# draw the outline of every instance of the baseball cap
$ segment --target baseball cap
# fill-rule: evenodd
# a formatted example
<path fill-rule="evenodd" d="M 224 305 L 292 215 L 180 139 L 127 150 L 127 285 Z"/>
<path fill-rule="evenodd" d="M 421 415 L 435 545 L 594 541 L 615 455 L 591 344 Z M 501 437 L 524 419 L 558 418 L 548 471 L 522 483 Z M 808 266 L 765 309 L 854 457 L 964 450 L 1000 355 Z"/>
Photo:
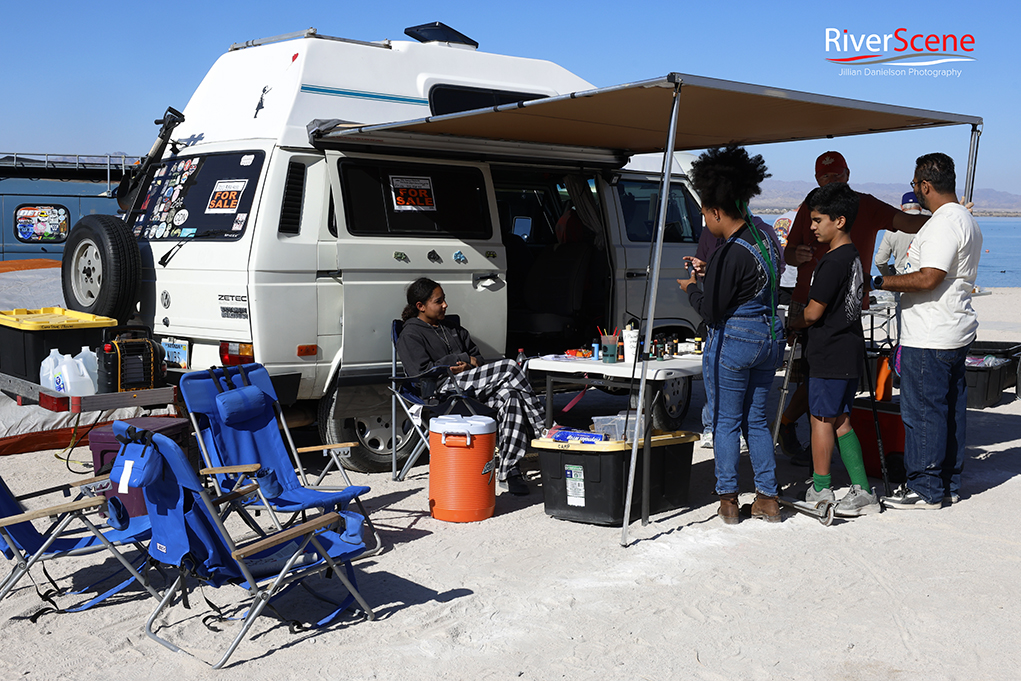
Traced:
<path fill-rule="evenodd" d="M 838 173 L 848 169 L 845 159 L 839 152 L 833 151 L 828 151 L 817 157 L 815 168 L 815 173 L 817 176 L 829 173 Z"/>
<path fill-rule="evenodd" d="M 901 210 L 907 213 L 914 214 L 921 214 L 920 206 L 916 196 L 913 192 L 908 192 L 902 195 Z"/>

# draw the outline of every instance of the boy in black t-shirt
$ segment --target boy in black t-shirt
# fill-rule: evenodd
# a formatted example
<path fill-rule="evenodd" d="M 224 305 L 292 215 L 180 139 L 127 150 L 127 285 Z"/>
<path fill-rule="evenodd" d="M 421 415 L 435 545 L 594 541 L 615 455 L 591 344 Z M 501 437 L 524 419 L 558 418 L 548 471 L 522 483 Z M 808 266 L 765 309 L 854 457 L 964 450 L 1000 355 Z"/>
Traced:
<path fill-rule="evenodd" d="M 829 245 L 829 250 L 820 260 L 813 275 L 808 303 L 803 312 L 790 326 L 795 329 L 807 328 L 808 341 L 806 350 L 809 368 L 809 410 L 811 417 L 811 438 L 814 469 L 813 484 L 806 494 L 806 501 L 835 500 L 831 486 L 830 461 L 835 442 L 851 479 L 851 489 L 835 508 L 836 515 L 851 517 L 882 510 L 878 499 L 868 483 L 859 442 L 850 424 L 850 412 L 863 364 L 864 340 L 860 317 L 864 283 L 861 261 L 849 235 L 857 213 L 859 196 L 845 183 L 833 183 L 813 191 L 807 198 L 811 211 L 811 228 L 820 242 Z"/>

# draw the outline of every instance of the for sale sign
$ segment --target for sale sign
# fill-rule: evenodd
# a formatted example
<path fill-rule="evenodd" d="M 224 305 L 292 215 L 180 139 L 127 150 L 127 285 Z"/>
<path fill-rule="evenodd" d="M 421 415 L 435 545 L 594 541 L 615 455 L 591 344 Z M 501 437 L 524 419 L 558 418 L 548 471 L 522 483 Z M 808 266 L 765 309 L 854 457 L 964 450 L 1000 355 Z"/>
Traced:
<path fill-rule="evenodd" d="M 427 177 L 407 176 L 391 176 L 391 186 L 394 211 L 436 211 L 436 207 L 431 179 Z"/>

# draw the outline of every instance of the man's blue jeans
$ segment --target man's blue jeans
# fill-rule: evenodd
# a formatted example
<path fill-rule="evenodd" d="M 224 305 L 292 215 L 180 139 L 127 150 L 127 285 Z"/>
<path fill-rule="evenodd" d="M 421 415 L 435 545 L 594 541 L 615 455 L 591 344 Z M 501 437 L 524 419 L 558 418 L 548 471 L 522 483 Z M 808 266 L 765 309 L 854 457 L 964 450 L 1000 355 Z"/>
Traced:
<path fill-rule="evenodd" d="M 749 431 L 747 436 L 756 490 L 768 496 L 776 496 L 775 458 L 765 410 L 767 398 L 778 364 L 782 339 L 777 342 L 770 339 L 768 326 L 759 318 L 730 318 L 724 330 L 713 333 L 709 361 L 703 361 L 710 373 L 714 391 L 714 443 L 717 484 L 716 491 L 721 494 L 738 492 L 738 464 L 740 456 L 740 434 L 744 423 Z"/>
<path fill-rule="evenodd" d="M 965 361 L 970 346 L 948 350 L 901 347 L 901 414 L 905 432 L 905 467 L 907 475 L 907 486 L 930 503 L 940 503 L 944 496 L 959 495 L 965 448 L 967 394 Z"/>

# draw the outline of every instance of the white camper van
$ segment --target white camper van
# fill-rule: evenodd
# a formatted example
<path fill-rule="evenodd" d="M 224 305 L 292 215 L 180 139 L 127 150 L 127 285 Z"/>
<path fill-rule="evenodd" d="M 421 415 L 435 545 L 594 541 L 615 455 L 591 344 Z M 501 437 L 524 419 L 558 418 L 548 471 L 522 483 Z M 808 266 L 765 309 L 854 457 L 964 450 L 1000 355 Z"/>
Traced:
<path fill-rule="evenodd" d="M 170 109 L 148 164 L 123 191 L 124 220 L 93 216 L 74 229 L 64 256 L 65 297 L 71 307 L 125 318 L 136 308 L 184 368 L 196 369 L 255 360 L 268 368 L 283 404 L 318 404 L 315 412 L 324 441 L 360 440 L 350 465 L 365 472 L 389 469 L 391 437 L 403 448 L 411 427 L 392 428 L 386 380 L 391 371 L 391 325 L 405 304 L 405 286 L 422 275 L 442 283 L 450 306 L 489 357 L 588 347 L 600 328 L 621 327 L 643 315 L 660 184 L 658 171 L 623 167 L 627 159 L 594 152 L 561 156 L 555 146 L 525 149 L 514 144 L 448 145 L 443 141 L 375 146 L 361 137 L 356 145 L 316 144 L 315 131 L 421 118 L 588 90 L 593 86 L 551 62 L 482 53 L 471 40 L 438 24 L 407 31 L 418 41 L 359 42 L 306 33 L 235 45 L 214 64 L 181 115 Z M 682 176 L 670 193 L 656 330 L 669 336 L 692 337 L 699 320 L 674 282 L 683 274 L 682 255 L 693 255 L 702 226 L 699 208 Z M 690 378 L 670 384 L 653 411 L 659 427 L 678 429 L 690 397 Z"/>

